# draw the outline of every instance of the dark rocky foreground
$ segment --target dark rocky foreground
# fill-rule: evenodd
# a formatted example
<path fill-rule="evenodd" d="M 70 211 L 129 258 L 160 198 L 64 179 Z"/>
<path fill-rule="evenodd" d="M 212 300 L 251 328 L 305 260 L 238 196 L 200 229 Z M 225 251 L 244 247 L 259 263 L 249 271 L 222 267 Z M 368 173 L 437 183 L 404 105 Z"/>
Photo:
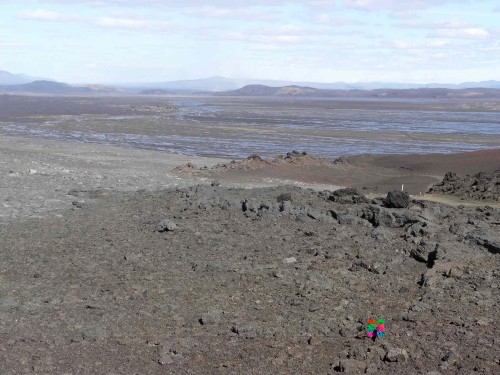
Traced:
<path fill-rule="evenodd" d="M 180 190 L 129 193 L 98 197 L 91 205 L 78 196 L 73 210 L 64 217 L 14 223 L 0 228 L 0 374 L 79 374 L 290 374 L 380 373 L 395 374 L 499 374 L 500 356 L 498 329 L 500 244 L 500 211 L 485 206 L 476 208 L 452 207 L 430 202 L 408 202 L 405 196 L 393 195 L 389 201 L 370 201 L 353 190 L 321 193 L 292 187 L 240 190 L 211 186 L 199 186 Z M 366 334 L 367 319 L 385 319 L 386 336 L 372 341 Z M 384 206 L 404 206 L 408 208 L 389 208 Z"/>
<path fill-rule="evenodd" d="M 442 182 L 433 186 L 429 191 L 432 193 L 438 193 L 450 195 L 458 197 L 463 200 L 468 199 L 491 201 L 495 202 L 500 200 L 500 169 L 493 172 L 482 172 L 472 175 L 461 176 L 455 173 L 451 172 L 446 173 Z"/>

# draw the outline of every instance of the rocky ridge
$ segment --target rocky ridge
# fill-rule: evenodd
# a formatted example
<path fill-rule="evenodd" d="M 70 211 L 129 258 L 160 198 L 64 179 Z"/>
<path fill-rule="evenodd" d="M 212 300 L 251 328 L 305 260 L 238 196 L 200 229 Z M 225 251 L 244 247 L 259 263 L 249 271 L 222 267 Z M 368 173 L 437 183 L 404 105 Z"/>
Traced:
<path fill-rule="evenodd" d="M 500 168 L 492 173 L 482 172 L 472 175 L 461 176 L 451 172 L 446 173 L 442 182 L 433 186 L 429 191 L 431 193 L 438 193 L 450 195 L 458 197 L 461 199 L 468 199 L 492 201 L 500 201 Z"/>
<path fill-rule="evenodd" d="M 275 167 L 277 168 L 286 166 L 299 167 L 324 166 L 331 167 L 340 164 L 348 164 L 348 161 L 342 158 L 339 158 L 333 161 L 323 158 L 311 155 L 306 152 L 299 152 L 295 150 L 284 155 L 281 155 L 273 159 L 266 159 L 257 154 L 253 154 L 242 160 L 233 160 L 227 163 L 219 163 L 216 165 L 209 168 L 207 167 L 199 167 L 192 163 L 188 163 L 175 168 L 174 171 L 178 173 L 194 173 L 206 171 L 215 172 L 222 172 L 230 170 L 238 170 L 243 171 L 254 170 L 269 167 Z"/>

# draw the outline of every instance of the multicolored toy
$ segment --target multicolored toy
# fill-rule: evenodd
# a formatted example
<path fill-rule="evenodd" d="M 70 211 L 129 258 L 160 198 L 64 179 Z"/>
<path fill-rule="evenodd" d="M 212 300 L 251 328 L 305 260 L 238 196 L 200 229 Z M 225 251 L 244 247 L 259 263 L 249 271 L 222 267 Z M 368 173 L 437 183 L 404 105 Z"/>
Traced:
<path fill-rule="evenodd" d="M 368 337 L 372 338 L 385 336 L 385 328 L 384 323 L 386 322 L 382 319 L 378 319 L 380 320 L 368 320 L 368 324 L 367 328 L 368 332 Z"/>

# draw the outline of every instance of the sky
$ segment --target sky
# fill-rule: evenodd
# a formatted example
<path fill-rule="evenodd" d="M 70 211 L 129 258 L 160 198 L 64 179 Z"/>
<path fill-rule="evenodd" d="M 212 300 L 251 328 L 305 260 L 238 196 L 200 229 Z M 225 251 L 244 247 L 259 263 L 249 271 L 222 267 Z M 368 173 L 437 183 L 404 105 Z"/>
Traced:
<path fill-rule="evenodd" d="M 113 83 L 152 82 L 220 76 L 235 78 L 266 79 L 318 82 L 365 82 L 452 83 L 487 80 L 500 80 L 500 0 L 309 0 L 305 1 L 257 0 L 219 0 L 209 1 L 185 0 L 0 0 L 0 69 L 72 83 Z"/>

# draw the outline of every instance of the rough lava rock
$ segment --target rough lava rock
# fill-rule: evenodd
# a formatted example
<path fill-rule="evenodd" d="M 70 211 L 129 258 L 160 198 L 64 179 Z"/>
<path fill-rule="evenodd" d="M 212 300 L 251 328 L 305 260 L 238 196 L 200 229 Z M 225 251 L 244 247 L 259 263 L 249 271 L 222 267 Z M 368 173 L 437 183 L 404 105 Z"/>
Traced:
<path fill-rule="evenodd" d="M 410 205 L 411 201 L 409 194 L 403 191 L 390 191 L 387 196 L 384 202 L 387 207 L 392 208 L 406 208 Z"/>
<path fill-rule="evenodd" d="M 463 177 L 451 172 L 446 173 L 442 181 L 429 189 L 429 193 L 437 193 L 455 196 L 461 199 L 487 200 L 492 201 L 496 201 L 500 200 L 500 168 L 492 173 L 480 172 L 474 175 L 467 175 Z"/>
<path fill-rule="evenodd" d="M 342 189 L 335 190 L 329 197 L 329 201 L 330 200 L 337 203 L 351 204 L 355 204 L 368 203 L 369 201 L 364 195 L 360 194 L 358 190 L 354 188 L 346 188 Z"/>
<path fill-rule="evenodd" d="M 497 343 L 498 297 L 500 258 L 497 250 L 500 210 L 493 207 L 453 207 L 437 203 L 417 201 L 405 209 L 388 208 L 375 204 L 341 203 L 329 200 L 330 193 L 289 186 L 254 189 L 241 189 L 208 185 L 97 196 L 98 202 L 67 213 L 64 217 L 14 223 L 1 228 L 0 261 L 2 265 L 0 297 L 0 374 L 114 373 L 181 374 L 330 374 L 338 372 L 409 375 L 439 371 L 443 374 L 497 373 L 500 353 Z M 386 336 L 372 340 L 366 336 L 366 318 L 386 319 Z M 151 231 L 159 220 L 167 231 L 173 219 L 183 227 L 160 236 Z"/>

